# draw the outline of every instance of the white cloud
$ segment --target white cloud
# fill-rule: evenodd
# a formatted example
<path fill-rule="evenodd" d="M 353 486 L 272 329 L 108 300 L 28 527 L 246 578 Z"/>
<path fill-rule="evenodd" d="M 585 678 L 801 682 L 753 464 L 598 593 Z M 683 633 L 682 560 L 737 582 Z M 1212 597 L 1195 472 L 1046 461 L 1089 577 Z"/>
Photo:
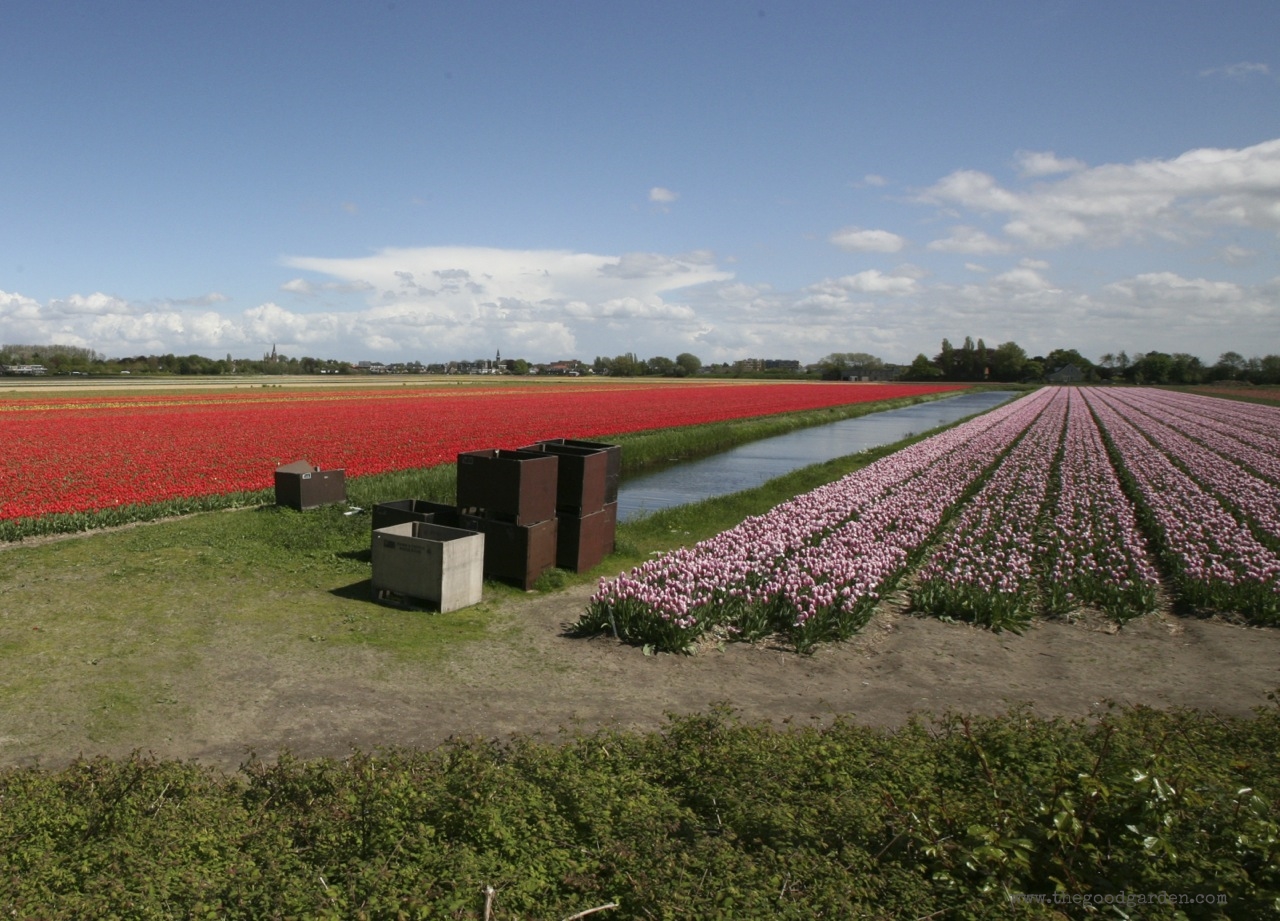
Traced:
<path fill-rule="evenodd" d="M 982 231 L 968 225 L 961 225 L 951 228 L 950 237 L 929 242 L 926 248 L 931 251 L 974 255 L 1003 253 L 1009 251 L 1010 245 L 994 238 Z"/>
<path fill-rule="evenodd" d="M 831 234 L 829 239 L 832 244 L 841 249 L 850 252 L 868 252 L 893 253 L 901 251 L 906 243 L 904 238 L 894 233 L 884 230 L 866 230 L 856 227 L 846 227 Z"/>
<path fill-rule="evenodd" d="M 1028 266 L 1021 266 L 992 277 L 992 284 L 998 287 L 1016 291 L 1044 291 L 1051 290 L 1052 286 L 1038 270 Z"/>
<path fill-rule="evenodd" d="M 669 189 L 663 187 L 655 186 L 649 190 L 648 197 L 649 202 L 662 205 L 670 204 L 679 199 L 679 194 Z"/>
<path fill-rule="evenodd" d="M 358 280 L 344 283 L 330 282 L 318 284 L 304 278 L 295 278 L 279 286 L 279 290 L 296 295 L 310 297 L 317 296 L 323 293 L 335 293 L 339 294 L 364 292 L 372 290 L 372 286 L 366 282 Z"/>
<path fill-rule="evenodd" d="M 1103 290 L 1110 295 L 1120 295 L 1129 300 L 1155 303 L 1192 305 L 1204 310 L 1217 310 L 1228 305 L 1239 304 L 1244 296 L 1244 289 L 1237 283 L 1185 278 L 1173 272 L 1142 273 L 1129 279 L 1109 284 Z"/>
<path fill-rule="evenodd" d="M 1152 160 L 1079 169 L 1061 179 L 1017 191 L 1004 188 L 991 175 L 969 170 L 952 173 L 921 193 L 918 200 L 952 209 L 958 207 L 984 214 L 1003 214 L 1008 218 L 1003 231 L 1016 242 L 1032 247 L 1051 248 L 1082 242 L 1095 246 L 1112 246 L 1154 239 L 1183 242 L 1201 237 L 1219 225 L 1274 232 L 1280 229 L 1280 139 L 1241 149 L 1197 149 L 1170 160 Z"/>
<path fill-rule="evenodd" d="M 1221 248 L 1218 253 L 1219 260 L 1233 266 L 1245 265 L 1254 261 L 1258 255 L 1258 251 L 1235 244 L 1231 244 Z"/>
<path fill-rule="evenodd" d="M 1245 148 L 1193 150 L 1174 158 L 1090 167 L 1049 153 L 1018 153 L 1023 172 L 1005 182 L 973 169 L 946 175 L 914 198 L 950 216 L 940 237 L 915 250 L 922 258 L 884 270 L 817 269 L 784 291 L 757 273 L 748 248 L 737 277 L 711 251 L 599 253 L 466 247 L 390 248 L 349 258 L 291 257 L 283 260 L 279 300 L 233 310 L 224 294 L 136 301 L 100 292 L 39 301 L 19 293 L 0 292 L 0 327 L 6 340 L 82 345 L 113 356 L 155 352 L 258 355 L 275 343 L 284 354 L 322 357 L 437 360 L 502 353 L 537 360 L 634 352 L 644 356 L 692 351 L 707 362 L 754 356 L 813 360 L 832 351 L 869 351 L 894 361 L 936 351 L 940 337 L 982 336 L 989 345 L 1013 339 L 1033 354 L 1066 345 L 1090 356 L 1118 350 L 1192 351 L 1209 360 L 1222 351 L 1273 352 L 1280 339 L 1280 279 L 1251 284 L 1232 276 L 1230 265 L 1266 265 L 1280 227 L 1280 139 Z M 856 253 L 899 254 L 910 246 L 906 237 L 882 228 L 847 226 L 829 235 L 832 246 Z M 1104 261 L 1089 262 L 1085 247 L 1124 248 Z M 1174 244 L 1202 244 L 1178 264 L 1168 258 Z M 1196 264 L 1205 277 L 1187 277 L 1166 269 Z M 1048 260 L 1048 252 L 1071 245 L 1081 250 Z M 824 253 L 835 267 L 849 260 L 831 249 Z M 1157 256 L 1134 244 L 1158 241 Z"/>
<path fill-rule="evenodd" d="M 810 286 L 807 290 L 818 294 L 843 296 L 847 293 L 906 295 L 918 290 L 918 282 L 913 278 L 886 274 L 874 269 L 834 279 L 828 279 Z"/>
<path fill-rule="evenodd" d="M 1221 67 L 1205 69 L 1200 71 L 1200 77 L 1223 76 L 1233 79 L 1241 80 L 1256 76 L 1266 76 L 1270 74 L 1269 64 L 1258 62 L 1240 62 Z"/>
<path fill-rule="evenodd" d="M 193 306 L 204 307 L 211 306 L 229 301 L 229 297 L 216 291 L 203 295 L 186 298 L 168 298 L 163 301 L 164 305 L 175 307 L 189 307 Z"/>
<path fill-rule="evenodd" d="M 573 354 L 579 347 L 621 350 L 642 339 L 687 341 L 703 327 L 690 305 L 671 298 L 671 292 L 731 280 L 732 274 L 719 269 L 711 252 L 699 251 L 677 255 L 634 253 L 612 256 L 564 251 L 524 251 L 451 247 L 388 250 L 355 259 L 288 258 L 286 264 L 322 278 L 294 277 L 280 287 L 293 295 L 330 294 L 341 307 L 295 310 L 271 301 L 236 313 L 196 309 L 200 302 L 218 298 L 170 299 L 161 306 L 131 302 L 105 294 L 77 295 L 42 303 L 17 293 L 0 292 L 0 323 L 10 340 L 85 344 L 111 355 L 157 352 L 228 351 L 253 355 L 274 343 L 284 353 L 355 358 L 354 350 L 397 353 L 426 360 L 463 356 L 497 347 L 536 357 Z"/>
<path fill-rule="evenodd" d="M 1086 168 L 1086 164 L 1082 161 L 1073 158 L 1063 159 L 1058 157 L 1052 152 L 1017 151 L 1016 160 L 1020 174 L 1026 178 L 1034 178 L 1064 173 L 1076 172 Z"/>

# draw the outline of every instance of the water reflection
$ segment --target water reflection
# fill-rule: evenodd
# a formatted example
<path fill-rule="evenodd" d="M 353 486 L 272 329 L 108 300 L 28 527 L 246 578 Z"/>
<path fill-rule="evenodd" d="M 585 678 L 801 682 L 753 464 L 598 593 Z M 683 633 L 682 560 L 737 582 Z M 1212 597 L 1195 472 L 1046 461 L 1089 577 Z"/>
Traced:
<path fill-rule="evenodd" d="M 618 490 L 618 520 L 628 521 L 654 511 L 745 490 L 802 467 L 889 444 L 940 425 L 948 424 L 997 406 L 1018 394 L 1004 391 L 967 392 L 954 397 L 868 415 L 753 442 L 714 456 L 625 481 Z"/>

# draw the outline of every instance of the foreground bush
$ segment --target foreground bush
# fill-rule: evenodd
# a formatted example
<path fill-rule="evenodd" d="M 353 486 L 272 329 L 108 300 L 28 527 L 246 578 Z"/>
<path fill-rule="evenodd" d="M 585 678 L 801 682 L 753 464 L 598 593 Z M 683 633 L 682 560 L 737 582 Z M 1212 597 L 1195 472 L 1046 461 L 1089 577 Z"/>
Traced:
<path fill-rule="evenodd" d="M 76 762 L 61 772 L 14 768 L 0 774 L 0 916 L 23 918 L 483 918 L 489 885 L 493 919 L 551 919 L 614 902 L 599 918 L 1062 918 L 1089 914 L 1082 904 L 1041 905 L 1019 898 L 1026 893 L 1097 899 L 1125 894 L 1202 897 L 1200 904 L 1142 906 L 1127 917 L 1263 917 L 1276 910 L 1280 896 L 1280 818 L 1276 808 L 1280 715 L 1272 708 L 1248 720 L 1139 708 L 1112 712 L 1093 724 L 1038 719 L 1022 711 L 995 720 L 953 716 L 887 733 L 846 723 L 789 732 L 740 722 L 725 710 L 673 720 L 653 734 L 597 733 L 558 745 L 459 741 L 430 752 L 391 750 L 336 760 L 248 762 L 239 775 L 147 757 Z"/>

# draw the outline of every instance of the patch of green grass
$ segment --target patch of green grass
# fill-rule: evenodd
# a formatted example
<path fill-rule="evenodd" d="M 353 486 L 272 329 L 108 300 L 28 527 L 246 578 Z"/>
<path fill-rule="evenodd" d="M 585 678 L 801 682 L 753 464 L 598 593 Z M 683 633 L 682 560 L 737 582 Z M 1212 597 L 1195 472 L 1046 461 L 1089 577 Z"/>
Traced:
<path fill-rule="evenodd" d="M 88 709 L 84 716 L 86 734 L 94 743 L 111 740 L 121 731 L 134 725 L 143 706 L 144 689 L 139 687 L 138 682 L 126 678 L 97 684 Z"/>

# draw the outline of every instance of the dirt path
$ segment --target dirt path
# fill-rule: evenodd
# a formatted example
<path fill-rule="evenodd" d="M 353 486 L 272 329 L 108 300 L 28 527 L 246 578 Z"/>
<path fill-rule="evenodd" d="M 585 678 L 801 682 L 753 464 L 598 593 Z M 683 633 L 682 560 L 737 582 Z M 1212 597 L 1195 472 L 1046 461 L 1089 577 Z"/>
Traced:
<path fill-rule="evenodd" d="M 562 593 L 514 600 L 495 616 L 495 643 L 477 644 L 431 675 L 409 666 L 390 670 L 370 660 L 368 676 L 359 679 L 360 665 L 346 660 L 331 673 L 289 674 L 275 671 L 269 658 L 228 662 L 218 687 L 206 689 L 207 708 L 194 716 L 191 738 L 167 740 L 155 753 L 234 768 L 250 749 L 267 757 L 286 747 L 300 756 L 339 755 L 379 745 L 434 746 L 455 735 L 505 739 L 517 734 L 543 738 L 604 727 L 651 729 L 661 726 L 668 712 L 688 713 L 725 700 L 748 718 L 800 725 L 844 715 L 872 725 L 897 726 L 914 713 L 960 710 L 993 715 L 1027 702 L 1042 716 L 1082 717 L 1099 712 L 1110 701 L 1165 707 L 1193 707 L 1242 716 L 1267 703 L 1266 694 L 1280 686 L 1280 631 L 1155 614 L 1134 621 L 1118 632 L 1082 623 L 1040 623 L 1021 637 L 882 610 L 857 639 L 804 657 L 768 644 L 709 648 L 693 656 L 649 655 L 605 637 L 584 640 L 565 637 L 563 630 L 580 612 L 592 588 L 580 587 Z"/>

